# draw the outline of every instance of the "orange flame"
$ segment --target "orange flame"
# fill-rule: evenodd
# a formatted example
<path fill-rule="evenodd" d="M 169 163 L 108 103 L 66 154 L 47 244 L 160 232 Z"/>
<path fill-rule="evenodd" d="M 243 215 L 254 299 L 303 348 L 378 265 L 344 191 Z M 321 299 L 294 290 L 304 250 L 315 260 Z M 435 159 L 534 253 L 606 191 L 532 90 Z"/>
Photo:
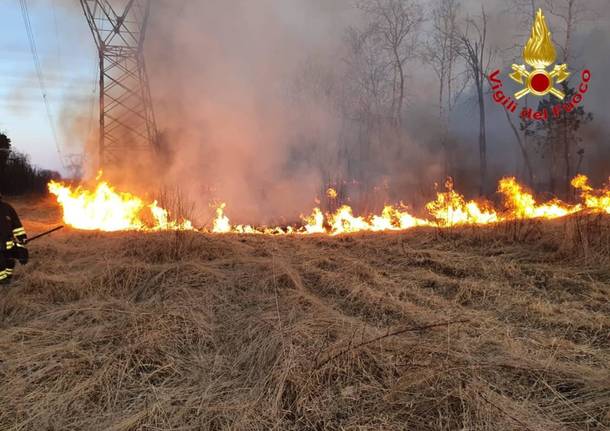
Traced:
<path fill-rule="evenodd" d="M 224 213 L 224 209 L 227 204 L 223 203 L 216 209 L 216 217 L 213 222 L 212 232 L 217 233 L 227 233 L 231 231 L 231 225 L 228 217 Z"/>
<path fill-rule="evenodd" d="M 486 224 L 498 222 L 500 220 L 496 212 L 485 203 L 478 203 L 474 201 L 470 201 L 466 202 L 463 196 L 454 191 L 453 186 L 453 181 L 450 177 L 445 183 L 446 191 L 437 193 L 437 199 L 425 205 L 430 213 L 437 221 L 440 226 L 453 226 L 463 224 Z"/>
<path fill-rule="evenodd" d="M 247 225 L 233 225 L 225 212 L 226 206 L 223 202 L 216 209 L 216 214 L 210 232 L 217 233 L 258 234 L 278 235 L 297 234 L 307 235 L 312 234 L 338 235 L 360 232 L 400 231 L 420 226 L 450 227 L 460 225 L 486 225 L 510 220 L 539 218 L 552 219 L 566 216 L 584 210 L 597 213 L 610 213 L 610 183 L 603 188 L 597 190 L 590 186 L 587 176 L 579 175 L 572 180 L 572 186 L 580 192 L 581 204 L 569 204 L 555 199 L 540 204 L 513 176 L 500 180 L 498 191 L 504 199 L 504 210 L 495 210 L 489 202 L 468 200 L 454 190 L 451 178 L 445 183 L 446 191 L 436 193 L 436 199 L 426 204 L 430 219 L 415 217 L 403 206 L 386 205 L 380 214 L 355 215 L 351 207 L 345 204 L 332 213 L 324 213 L 318 208 L 314 208 L 310 216 L 302 216 L 301 226 L 273 227 L 262 227 Z M 79 229 L 109 231 L 134 230 L 192 230 L 193 226 L 189 220 L 172 220 L 167 210 L 160 207 L 154 202 L 147 204 L 140 198 L 129 193 L 116 192 L 107 182 L 102 181 L 91 191 L 80 188 L 73 189 L 62 183 L 51 181 L 48 186 L 62 208 L 65 223 Z"/>
<path fill-rule="evenodd" d="M 581 198 L 583 201 L 586 208 L 595 211 L 605 212 L 610 214 L 610 178 L 608 179 L 608 183 L 604 189 L 599 190 L 595 190 L 589 185 L 588 178 L 584 175 L 578 175 L 571 181 L 571 185 L 576 189 L 581 191 Z"/>
<path fill-rule="evenodd" d="M 52 180 L 48 185 L 49 191 L 56 196 L 57 202 L 63 207 L 63 218 L 65 223 L 76 228 L 86 230 L 116 231 L 133 230 L 193 230 L 191 222 L 187 220 L 170 220 L 168 211 L 158 206 L 156 201 L 146 205 L 140 198 L 129 193 L 116 192 L 107 182 L 103 181 L 98 184 L 94 191 L 90 191 L 79 188 L 73 189 L 69 186 Z M 152 221 L 146 221 L 147 215 Z"/>
<path fill-rule="evenodd" d="M 325 233 L 324 220 L 324 216 L 319 208 L 314 208 L 313 213 L 308 217 L 302 217 L 305 223 L 304 227 L 305 233 L 310 234 L 321 233 Z"/>
<path fill-rule="evenodd" d="M 552 219 L 562 217 L 579 211 L 582 209 L 580 205 L 569 205 L 555 199 L 543 204 L 537 204 L 532 194 L 525 191 L 523 187 L 518 183 L 514 177 L 510 177 L 501 179 L 498 191 L 504 196 L 505 204 L 509 210 L 508 218 L 521 219 L 541 218 Z"/>

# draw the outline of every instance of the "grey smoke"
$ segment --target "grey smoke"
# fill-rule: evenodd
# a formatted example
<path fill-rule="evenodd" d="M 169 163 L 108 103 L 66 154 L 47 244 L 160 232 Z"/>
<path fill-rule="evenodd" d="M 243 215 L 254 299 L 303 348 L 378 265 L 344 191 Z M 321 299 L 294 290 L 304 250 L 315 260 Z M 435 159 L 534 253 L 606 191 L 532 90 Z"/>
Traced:
<path fill-rule="evenodd" d="M 204 214 L 210 214 L 209 202 L 220 200 L 227 202 L 228 215 L 236 222 L 263 223 L 295 219 L 299 213 L 308 213 L 331 176 L 351 180 L 344 154 L 357 151 L 356 126 L 338 114 L 335 95 L 341 93 L 346 69 L 345 33 L 349 26 L 361 26 L 362 17 L 352 0 L 209 0 L 204 1 L 155 1 L 145 50 L 158 123 L 172 149 L 173 157 L 162 170 L 165 182 L 179 185 Z M 389 148 L 382 142 L 375 142 L 377 160 L 369 165 L 367 174 L 378 184 L 379 199 L 417 204 L 423 194 L 433 192 L 433 182 L 442 181 L 443 170 L 440 161 L 436 117 L 437 82 L 425 64 L 417 61 L 409 65 L 404 131 L 399 148 Z M 573 69 L 591 68 L 594 77 L 593 88 L 585 100 L 586 108 L 594 113 L 595 119 L 583 132 L 586 137 L 586 156 L 583 167 L 598 182 L 608 175 L 610 160 L 608 137 L 610 91 L 601 78 L 610 70 L 608 61 L 610 4 L 601 0 L 590 4 L 598 11 L 596 21 L 583 25 L 575 35 L 574 48 L 578 53 Z M 471 89 L 466 89 L 452 119 L 451 135 L 455 146 L 456 183 L 467 191 L 475 189 L 478 169 L 476 133 L 478 118 Z M 492 102 L 487 103 L 489 159 L 493 179 L 520 171 L 520 156 L 503 111 Z M 516 43 L 523 29 L 515 28 L 516 18 L 512 17 L 503 1 L 484 2 L 491 19 L 491 43 L 502 49 L 495 66 L 507 70 L 519 52 L 504 49 Z M 476 15 L 480 10 L 481 1 L 468 0 L 463 2 L 467 14 Z M 76 14 L 81 12 L 71 1 L 67 4 Z M 154 171 L 150 179 L 159 178 L 159 171 Z M 423 5 L 429 10 L 432 2 L 426 1 Z"/>

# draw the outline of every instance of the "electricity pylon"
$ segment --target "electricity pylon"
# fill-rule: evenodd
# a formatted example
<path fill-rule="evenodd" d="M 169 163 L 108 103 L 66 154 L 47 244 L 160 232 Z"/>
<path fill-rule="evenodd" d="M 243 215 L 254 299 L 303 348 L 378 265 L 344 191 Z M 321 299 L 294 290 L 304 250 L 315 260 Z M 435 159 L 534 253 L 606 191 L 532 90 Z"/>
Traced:
<path fill-rule="evenodd" d="M 157 143 L 157 132 L 143 52 L 147 24 L 150 11 L 150 0 L 79 0 L 98 48 L 99 60 L 99 86 L 100 90 L 99 111 L 100 132 L 99 139 L 99 167 L 115 166 L 134 161 L 134 157 L 140 160 L 152 155 Z"/>
<path fill-rule="evenodd" d="M 71 153 L 65 155 L 62 161 L 63 165 L 68 172 L 71 179 L 78 180 L 82 179 L 83 175 L 83 169 L 85 162 L 85 155 L 78 153 Z"/>

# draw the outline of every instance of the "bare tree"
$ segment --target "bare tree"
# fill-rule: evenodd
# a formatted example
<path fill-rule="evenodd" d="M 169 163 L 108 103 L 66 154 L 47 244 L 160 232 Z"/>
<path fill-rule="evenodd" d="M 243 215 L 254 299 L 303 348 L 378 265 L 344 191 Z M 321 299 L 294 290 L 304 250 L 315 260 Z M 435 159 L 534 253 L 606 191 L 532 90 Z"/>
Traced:
<path fill-rule="evenodd" d="M 520 129 L 522 133 L 518 133 L 511 118 L 507 117 L 523 155 L 527 170 L 531 170 L 531 162 L 528 155 L 528 148 L 531 142 L 544 142 L 539 147 L 549 162 L 548 169 L 551 192 L 557 192 L 558 178 L 563 177 L 563 191 L 567 197 L 570 191 L 570 181 L 573 170 L 573 160 L 578 153 L 578 160 L 582 159 L 583 150 L 575 147 L 576 138 L 570 128 L 574 125 L 565 114 L 560 120 L 554 121 L 552 127 L 558 130 L 546 130 L 539 128 L 534 129 L 536 122 L 529 120 L 522 120 Z M 571 47 L 573 36 L 577 26 L 582 22 L 593 19 L 594 15 L 591 10 L 591 2 L 582 0 L 511 0 L 511 11 L 518 17 L 520 30 L 519 40 L 515 47 L 519 49 L 519 57 L 524 42 L 531 28 L 533 19 L 538 8 L 542 8 L 548 18 L 554 20 L 551 24 L 554 42 L 561 54 L 558 62 L 566 63 L 573 60 Z M 539 135 L 543 132 L 553 135 L 553 139 L 544 138 Z M 535 175 L 530 172 L 529 177 L 532 182 Z M 529 101 L 526 97 L 526 108 Z"/>
<path fill-rule="evenodd" d="M 549 13 L 556 18 L 559 25 L 554 28 L 555 41 L 560 40 L 558 44 L 561 54 L 561 62 L 568 63 L 574 60 L 572 52 L 572 40 L 578 26 L 584 22 L 594 20 L 595 16 L 590 0 L 543 0 L 544 6 Z M 561 121 L 555 125 L 558 130 L 554 132 L 557 138 L 548 149 L 551 153 L 551 188 L 555 193 L 558 181 L 556 177 L 563 177 L 563 193 L 568 197 L 571 189 L 570 182 L 573 171 L 573 162 L 577 154 L 582 158 L 583 149 L 576 149 L 576 140 L 572 137 L 571 124 L 568 115 L 563 115 Z M 563 173 L 559 173 L 560 169 L 563 164 Z M 568 90 L 567 83 L 565 89 Z"/>
<path fill-rule="evenodd" d="M 342 182 L 344 170 L 341 165 L 340 149 L 337 143 L 340 137 L 336 125 L 342 117 L 341 88 L 339 79 L 334 70 L 324 63 L 313 57 L 309 57 L 303 64 L 292 83 L 291 92 L 294 105 L 299 107 L 299 113 L 309 119 L 306 130 L 301 130 L 297 127 L 299 138 L 299 147 L 307 149 L 306 154 L 298 154 L 303 159 L 307 159 L 319 172 L 324 181 L 323 189 Z"/>
<path fill-rule="evenodd" d="M 489 67 L 494 57 L 494 51 L 488 46 L 487 31 L 488 17 L 482 5 L 480 17 L 470 17 L 467 19 L 463 30 L 459 31 L 457 35 L 456 45 L 458 55 L 464 59 L 476 89 L 479 112 L 479 140 L 480 178 L 479 191 L 481 195 L 485 195 L 487 180 L 487 153 L 486 132 L 485 105 L 484 84 L 489 71 Z"/>
<path fill-rule="evenodd" d="M 363 190 L 369 187 L 370 166 L 374 161 L 373 152 L 371 146 L 379 134 L 388 115 L 387 108 L 390 104 L 393 96 L 390 83 L 392 79 L 392 69 L 378 48 L 371 35 L 370 28 L 364 30 L 350 28 L 347 33 L 346 38 L 348 53 L 346 60 L 347 64 L 342 103 L 344 115 L 357 131 L 355 138 L 356 142 L 353 160 L 348 164 L 348 171 L 354 179 L 358 180 Z"/>
<path fill-rule="evenodd" d="M 439 123 L 441 128 L 441 144 L 444 154 L 444 166 L 445 176 L 449 175 L 450 170 L 449 163 L 448 132 L 450 115 L 457 99 L 465 87 L 468 79 L 462 79 L 461 83 L 456 82 L 464 73 L 456 73 L 456 63 L 458 59 L 457 38 L 458 25 L 457 21 L 460 8 L 459 0 L 438 0 L 432 12 L 432 26 L 422 51 L 423 60 L 431 67 L 439 79 L 438 108 Z"/>
<path fill-rule="evenodd" d="M 562 41 L 559 45 L 562 55 L 562 62 L 566 63 L 573 60 L 571 47 L 573 37 L 577 27 L 580 23 L 594 19 L 594 14 L 591 10 L 591 4 L 590 0 L 543 0 L 543 5 L 549 13 L 557 18 L 562 25 L 556 32 L 563 36 Z"/>
<path fill-rule="evenodd" d="M 529 36 L 532 25 L 532 21 L 536 14 L 537 9 L 540 7 L 541 0 L 513 0 L 509 5 L 509 9 L 518 20 L 518 31 L 516 43 L 511 49 L 512 53 L 517 52 L 517 57 L 521 57 L 525 40 Z M 530 129 L 533 124 L 532 120 L 522 120 L 518 129 L 512 116 L 506 113 L 506 119 L 513 132 L 515 139 L 523 160 L 528 180 L 531 186 L 534 186 L 536 180 L 531 157 L 528 148 L 530 143 L 529 140 L 531 133 Z M 528 108 L 528 98 L 526 95 L 525 102 L 525 107 Z"/>
<path fill-rule="evenodd" d="M 532 20 L 535 16 L 537 10 L 541 5 L 542 0 L 513 0 L 509 5 L 509 10 L 518 18 L 519 36 L 520 40 L 524 36 L 528 35 L 532 24 Z M 522 42 L 517 46 L 522 47 Z"/>
<path fill-rule="evenodd" d="M 527 128 L 532 121 L 530 120 L 524 120 L 521 124 L 521 130 L 518 130 L 511 116 L 507 110 L 505 110 L 505 114 L 508 122 L 512 130 L 521 153 L 525 166 L 528 179 L 530 185 L 534 186 L 534 172 L 530 156 L 527 148 L 528 138 Z"/>
<path fill-rule="evenodd" d="M 416 57 L 417 31 L 423 20 L 423 12 L 421 6 L 413 0 L 367 0 L 359 3 L 359 8 L 367 14 L 370 20 L 368 34 L 385 56 L 385 60 L 391 65 L 392 73 L 392 95 L 390 111 L 390 117 L 396 126 L 400 127 L 406 94 L 406 63 Z"/>
<path fill-rule="evenodd" d="M 363 0 L 356 5 L 362 11 L 365 22 L 363 26 L 349 29 L 346 35 L 348 54 L 346 60 L 347 65 L 344 83 L 343 99 L 348 120 L 357 131 L 354 155 L 356 160 L 348 165 L 348 170 L 355 172 L 363 193 L 367 193 L 368 188 L 377 180 L 376 176 L 383 171 L 388 160 L 393 160 L 402 149 L 402 126 L 403 112 L 407 97 L 407 63 L 416 57 L 418 29 L 423 20 L 423 10 L 414 0 Z"/>
<path fill-rule="evenodd" d="M 380 52 L 371 35 L 370 29 L 360 30 L 351 27 L 347 32 L 348 55 L 346 60 L 348 73 L 346 81 L 347 88 L 346 93 L 349 97 L 350 109 L 354 116 L 361 121 L 366 121 L 367 117 L 373 117 L 377 121 L 386 116 L 385 107 L 391 103 L 393 97 L 392 90 L 387 84 L 392 80 L 391 67 Z"/>

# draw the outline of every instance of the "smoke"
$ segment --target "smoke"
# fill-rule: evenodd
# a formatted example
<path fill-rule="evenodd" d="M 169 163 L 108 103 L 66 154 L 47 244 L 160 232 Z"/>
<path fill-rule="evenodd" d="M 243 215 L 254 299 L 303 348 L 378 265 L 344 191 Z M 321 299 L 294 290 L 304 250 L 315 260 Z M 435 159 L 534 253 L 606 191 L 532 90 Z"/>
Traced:
<path fill-rule="evenodd" d="M 342 19 L 344 9 L 321 1 L 291 2 L 238 0 L 229 3 L 218 0 L 203 3 L 185 2 L 180 7 L 174 2 L 156 4 L 148 33 L 146 53 L 159 127 L 172 150 L 171 162 L 165 167 L 168 180 L 181 186 L 196 201 L 205 202 L 217 200 L 226 202 L 230 211 L 247 221 L 267 222 L 283 215 L 294 217 L 309 211 L 323 181 L 322 172 L 312 167 L 308 159 L 336 153 L 336 124 L 325 106 L 300 102 L 295 85 L 308 57 L 329 58 L 337 51 L 340 38 L 336 26 Z M 317 154 L 302 154 L 300 160 L 294 156 L 303 152 L 305 146 Z M 308 134 L 309 143 L 301 138 Z"/>
<path fill-rule="evenodd" d="M 344 190 L 343 197 L 352 197 L 352 204 L 373 205 L 404 200 L 414 205 L 419 195 L 432 192 L 432 183 L 442 181 L 448 163 L 460 189 L 476 190 L 478 174 L 477 126 L 478 117 L 472 88 L 467 87 L 455 107 L 450 126 L 450 160 L 443 160 L 438 123 L 438 81 L 419 57 L 408 63 L 404 121 L 402 131 L 380 130 L 367 142 L 362 142 L 362 121 L 346 114 L 345 103 L 359 104 L 358 95 L 349 79 L 352 67 L 346 35 L 350 27 L 362 28 L 364 17 L 352 1 L 302 0 L 171 1 L 154 1 L 146 41 L 146 59 L 158 126 L 170 153 L 160 166 L 133 168 L 121 175 L 124 183 L 147 184 L 149 191 L 160 183 L 180 188 L 205 219 L 213 212 L 208 203 L 227 202 L 227 213 L 235 223 L 264 223 L 291 222 L 301 213 L 308 213 L 328 184 Z M 518 172 L 521 166 L 520 155 L 503 111 L 489 100 L 486 107 L 490 179 Z M 489 19 L 489 45 L 501 49 L 492 66 L 507 70 L 520 50 L 505 51 L 515 43 L 522 47 L 524 30 L 514 28 L 520 20 L 512 15 L 504 1 L 484 2 Z M 591 148 L 585 151 L 596 159 L 583 165 L 601 174 L 607 165 L 600 156 L 607 157 L 608 91 L 599 80 L 585 101 L 587 108 L 604 120 L 587 125 L 583 133 Z M 594 46 L 607 46 L 607 16 L 610 8 L 600 3 L 599 21 L 594 25 L 585 22 L 574 36 L 574 48 L 581 54 L 574 70 L 587 66 L 600 78 L 609 68 Z M 75 122 L 65 130 L 81 138 L 89 128 L 81 114 L 65 108 L 64 123 Z M 463 1 L 463 15 L 475 16 L 481 12 L 480 0 Z M 371 194 L 362 193 L 352 180 L 366 182 Z M 82 13 L 72 2 L 65 2 L 72 12 Z M 423 5 L 428 14 L 434 2 L 424 1 Z M 422 40 L 430 25 L 429 21 L 422 26 Z M 558 20 L 551 17 L 549 21 L 552 31 Z M 554 31 L 554 39 L 562 36 Z"/>

